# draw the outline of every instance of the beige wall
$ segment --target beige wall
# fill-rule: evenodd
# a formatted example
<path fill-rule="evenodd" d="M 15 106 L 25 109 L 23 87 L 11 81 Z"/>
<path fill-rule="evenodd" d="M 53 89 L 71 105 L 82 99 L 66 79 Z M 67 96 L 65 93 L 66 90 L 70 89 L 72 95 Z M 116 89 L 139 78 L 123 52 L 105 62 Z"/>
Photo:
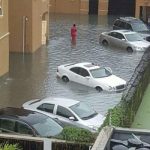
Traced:
<path fill-rule="evenodd" d="M 9 7 L 9 12 L 10 20 L 9 18 L 10 44 L 10 51 L 13 52 L 20 52 L 22 53 L 24 49 L 25 54 L 26 53 L 32 53 L 36 50 L 41 46 L 41 41 L 42 35 L 41 37 L 42 30 L 41 26 L 42 18 L 43 13 L 48 12 L 49 9 L 48 4 L 49 0 L 10 0 Z M 26 20 L 24 24 L 24 37 L 23 34 L 23 16 L 26 16 Z"/>
<path fill-rule="evenodd" d="M 46 20 L 48 24 L 46 25 L 49 25 L 49 16 L 48 18 L 49 14 L 49 5 L 48 7 L 49 1 L 47 0 L 39 0 L 37 1 L 33 1 L 32 4 L 33 7 L 32 12 L 33 19 L 32 22 L 32 50 L 33 52 L 39 48 L 40 47 L 41 47 L 42 42 L 41 37 L 42 39 L 42 18 L 44 14 L 46 18 L 44 19 Z M 46 29 L 49 30 L 49 28 Z"/>
<path fill-rule="evenodd" d="M 75 14 L 88 14 L 89 12 L 89 0 L 60 0 L 62 1 L 58 0 L 50 0 L 50 12 L 53 13 L 60 13 Z M 108 13 L 108 1 L 110 0 L 99 0 L 99 4 L 98 8 L 99 6 L 98 14 L 101 15 L 107 15 Z"/>
<path fill-rule="evenodd" d="M 108 1 L 110 0 L 99 0 L 99 7 L 98 14 L 101 15 L 107 15 L 108 13 Z"/>
<path fill-rule="evenodd" d="M 140 16 L 140 6 L 150 6 L 150 0 L 136 0 L 136 6 L 135 15 L 138 19 Z"/>
<path fill-rule="evenodd" d="M 8 72 L 9 68 L 9 41 L 8 26 L 8 0 L 3 0 L 3 5 L 2 3 L 3 11 L 3 16 L 0 16 L 0 76 L 1 76 Z"/>

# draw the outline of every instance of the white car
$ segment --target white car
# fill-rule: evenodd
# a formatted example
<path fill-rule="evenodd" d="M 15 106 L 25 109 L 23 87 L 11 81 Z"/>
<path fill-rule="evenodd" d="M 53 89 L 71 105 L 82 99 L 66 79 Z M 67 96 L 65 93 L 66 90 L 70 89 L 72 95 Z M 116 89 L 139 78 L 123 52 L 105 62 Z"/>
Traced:
<path fill-rule="evenodd" d="M 106 67 L 101 67 L 92 63 L 86 62 L 82 63 L 72 64 L 67 64 L 58 66 L 57 71 L 57 76 L 61 78 L 64 82 L 72 81 L 88 86 L 96 88 L 96 90 L 100 91 L 104 90 L 109 91 L 120 91 L 125 89 L 126 87 L 126 81 L 112 74 L 112 70 L 110 68 Z"/>
<path fill-rule="evenodd" d="M 40 100 L 39 99 L 31 100 L 23 104 L 23 108 L 30 110 L 33 110 L 44 114 L 50 117 L 57 119 L 63 123 L 67 123 L 65 124 L 72 125 L 83 128 L 88 129 L 93 132 L 99 131 L 98 130 L 98 129 L 102 124 L 105 118 L 104 116 L 98 113 L 94 110 L 88 105 L 82 102 L 70 99 L 62 98 L 56 98 L 51 97 L 47 98 Z"/>
<path fill-rule="evenodd" d="M 137 33 L 132 31 L 126 30 L 114 30 L 109 32 L 104 32 L 100 34 L 100 37 L 99 42 L 103 44 L 105 46 L 110 45 L 118 47 L 125 49 L 129 52 L 138 51 L 144 51 L 150 46 L 150 42 L 147 41 L 143 39 L 144 38 Z"/>

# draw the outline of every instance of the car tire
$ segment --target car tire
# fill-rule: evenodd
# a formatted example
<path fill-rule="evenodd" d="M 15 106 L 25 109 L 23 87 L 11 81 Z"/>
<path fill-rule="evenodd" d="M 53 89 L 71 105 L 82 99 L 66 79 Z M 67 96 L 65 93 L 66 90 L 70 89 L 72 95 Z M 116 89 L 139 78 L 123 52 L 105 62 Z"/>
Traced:
<path fill-rule="evenodd" d="M 99 92 L 103 91 L 103 89 L 99 86 L 98 85 L 95 89 Z"/>
<path fill-rule="evenodd" d="M 132 53 L 133 51 L 134 50 L 130 47 L 128 47 L 127 49 L 127 53 L 128 52 Z"/>
<path fill-rule="evenodd" d="M 103 46 L 108 46 L 108 42 L 105 40 L 103 40 L 102 43 Z"/>
<path fill-rule="evenodd" d="M 63 76 L 62 79 L 64 82 L 69 82 L 69 78 L 67 76 Z"/>

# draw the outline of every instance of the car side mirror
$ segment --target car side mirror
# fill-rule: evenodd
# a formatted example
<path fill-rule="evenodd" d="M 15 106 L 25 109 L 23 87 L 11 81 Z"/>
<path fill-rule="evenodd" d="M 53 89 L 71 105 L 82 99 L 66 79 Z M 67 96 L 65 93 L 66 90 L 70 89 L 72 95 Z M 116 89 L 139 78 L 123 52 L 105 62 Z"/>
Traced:
<path fill-rule="evenodd" d="M 72 115 L 70 118 L 69 116 L 69 120 L 75 121 L 75 119 Z"/>
<path fill-rule="evenodd" d="M 106 71 L 107 69 L 112 75 L 112 69 L 109 67 L 105 67 Z"/>

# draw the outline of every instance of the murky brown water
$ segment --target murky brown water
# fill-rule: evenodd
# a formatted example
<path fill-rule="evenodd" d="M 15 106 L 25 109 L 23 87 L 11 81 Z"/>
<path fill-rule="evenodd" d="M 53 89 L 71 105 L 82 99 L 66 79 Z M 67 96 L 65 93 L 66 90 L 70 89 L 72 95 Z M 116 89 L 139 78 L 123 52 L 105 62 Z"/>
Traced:
<path fill-rule="evenodd" d="M 99 64 L 102 66 L 107 66 L 111 67 L 114 73 L 128 81 L 132 75 L 136 66 L 138 63 L 143 53 L 136 53 L 130 54 L 123 50 L 119 49 L 105 48 L 99 45 L 98 38 L 100 33 L 104 31 L 111 30 L 113 21 L 115 17 L 99 17 L 91 16 L 61 15 L 53 15 L 50 19 L 50 36 L 49 43 L 47 47 L 43 47 L 32 55 L 31 54 L 27 54 L 23 56 L 22 54 L 10 54 L 10 70 L 9 77 L 0 84 L 0 103 L 1 107 L 10 106 L 15 106 L 19 107 L 26 101 L 35 98 L 42 98 L 50 96 L 64 97 L 71 98 L 90 103 L 98 112 L 105 114 L 109 108 L 111 108 L 117 104 L 120 100 L 122 93 L 110 93 L 104 92 L 98 93 L 95 89 L 91 88 L 71 82 L 67 83 L 67 84 L 56 78 L 56 74 L 57 66 L 61 64 L 75 62 L 81 62 L 85 61 L 92 62 Z M 70 38 L 70 28 L 74 22 L 77 24 L 78 32 L 77 42 L 76 45 L 71 45 Z"/>

